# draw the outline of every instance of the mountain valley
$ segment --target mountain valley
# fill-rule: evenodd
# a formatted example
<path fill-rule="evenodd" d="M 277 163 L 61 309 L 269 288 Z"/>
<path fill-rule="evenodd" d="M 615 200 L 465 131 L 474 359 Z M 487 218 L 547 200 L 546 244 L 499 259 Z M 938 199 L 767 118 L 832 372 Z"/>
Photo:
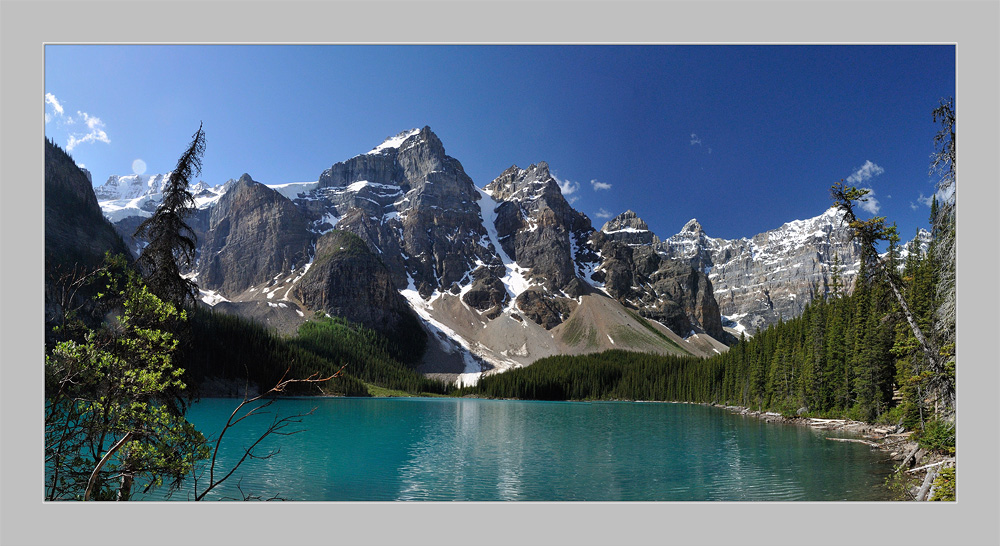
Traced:
<path fill-rule="evenodd" d="M 546 162 L 511 167 L 479 188 L 428 126 L 391 137 L 367 153 L 338 162 L 321 172 L 317 181 L 266 185 L 246 174 L 213 187 L 202 182 L 190 188 L 198 208 L 188 221 L 198 237 L 198 264 L 187 274 L 200 286 L 203 303 L 253 319 L 288 334 L 318 312 L 346 318 L 388 335 L 415 338 L 425 334 L 431 340 L 417 370 L 432 376 L 469 383 L 486 374 L 527 365 L 540 358 L 560 354 L 584 354 L 613 348 L 664 354 L 691 354 L 704 357 L 723 352 L 741 336 L 800 314 L 807 303 L 839 286 L 850 287 L 861 253 L 835 209 L 747 238 L 728 240 L 709 237 L 695 219 L 686 223 L 677 234 L 661 239 L 631 210 L 595 229 L 589 218 L 569 205 Z M 166 175 L 113 176 L 95 191 L 102 211 L 136 254 L 144 242 L 130 239 L 135 226 L 155 208 Z"/>

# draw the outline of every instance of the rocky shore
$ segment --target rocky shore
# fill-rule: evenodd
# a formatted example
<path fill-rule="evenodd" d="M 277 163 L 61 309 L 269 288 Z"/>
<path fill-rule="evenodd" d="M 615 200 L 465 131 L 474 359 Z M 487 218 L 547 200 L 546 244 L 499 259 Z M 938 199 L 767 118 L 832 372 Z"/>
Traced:
<path fill-rule="evenodd" d="M 955 467 L 957 459 L 953 456 L 947 456 L 921 448 L 912 438 L 913 431 L 906 431 L 901 427 L 874 425 L 869 423 L 844 419 L 827 419 L 804 417 L 787 417 L 778 413 L 757 411 L 738 406 L 725 406 L 708 404 L 725 409 L 733 413 L 761 419 L 767 422 L 791 424 L 810 427 L 815 429 L 848 433 L 857 437 L 847 438 L 827 437 L 830 441 L 853 442 L 863 444 L 886 453 L 891 460 L 899 461 L 896 474 L 902 484 L 901 489 L 905 489 L 907 500 L 924 501 L 931 499 L 934 493 L 933 482 L 942 469 Z"/>

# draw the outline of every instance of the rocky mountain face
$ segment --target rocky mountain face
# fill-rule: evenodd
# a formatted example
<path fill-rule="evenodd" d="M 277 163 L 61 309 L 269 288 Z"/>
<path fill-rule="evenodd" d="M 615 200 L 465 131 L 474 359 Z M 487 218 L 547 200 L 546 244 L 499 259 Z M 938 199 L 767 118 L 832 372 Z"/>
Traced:
<path fill-rule="evenodd" d="M 166 174 L 110 176 L 104 184 L 93 189 L 103 214 L 113 224 L 128 246 L 133 256 L 138 256 L 144 242 L 133 238 L 136 229 L 142 221 L 152 215 L 162 200 L 162 192 L 172 173 Z M 211 187 L 201 181 L 188 188 L 194 197 L 196 207 L 192 214 L 186 221 L 201 242 L 208 228 L 210 210 L 235 180 L 231 180 L 225 184 Z"/>
<path fill-rule="evenodd" d="M 106 251 L 128 255 L 129 251 L 113 227 L 103 216 L 89 179 L 66 152 L 46 139 L 45 150 L 45 272 L 45 314 L 47 325 L 61 314 L 63 305 L 74 302 L 64 301 L 62 289 L 66 283 L 62 276 L 81 270 L 89 271 L 101 265 Z"/>
<path fill-rule="evenodd" d="M 841 279 L 841 286 L 850 287 L 857 273 L 860 256 L 860 245 L 851 240 L 848 227 L 842 220 L 842 213 L 832 208 L 813 218 L 789 222 L 778 228 L 747 238 L 731 240 L 708 237 L 696 219 L 686 223 L 679 233 L 661 241 L 655 248 L 660 255 L 668 258 L 689 260 L 692 266 L 708 275 L 722 314 L 751 332 L 775 323 L 781 318 L 787 319 L 799 316 L 807 303 L 828 293 L 835 268 Z"/>
<path fill-rule="evenodd" d="M 211 210 L 208 230 L 200 240 L 200 256 L 197 267 L 197 279 L 201 288 L 226 294 L 235 295 L 254 285 L 268 281 L 289 271 L 300 269 L 309 262 L 314 243 L 308 220 L 290 200 L 244 174 L 232 185 Z"/>
<path fill-rule="evenodd" d="M 198 209 L 189 221 L 199 238 L 198 265 L 190 273 L 202 289 L 205 303 L 251 317 L 288 333 L 316 311 L 339 315 L 396 336 L 414 336 L 415 317 L 431 339 L 421 370 L 430 373 L 470 374 L 525 365 L 543 356 L 618 348 L 704 356 L 721 351 L 734 339 L 724 331 L 710 273 L 687 255 L 673 255 L 633 212 L 627 212 L 595 231 L 588 217 L 569 206 L 545 162 L 510 168 L 479 189 L 429 127 L 396 134 L 367 153 L 338 162 L 319 174 L 318 181 L 264 186 L 247 174 L 218 186 L 192 186 Z M 100 192 L 102 209 L 124 231 L 155 209 L 161 190 L 155 177 L 112 177 Z"/>
<path fill-rule="evenodd" d="M 292 291 L 295 300 L 308 309 L 321 309 L 331 315 L 340 316 L 379 331 L 393 333 L 395 341 L 405 347 L 422 347 L 427 339 L 415 315 L 395 286 L 390 272 L 380 258 L 371 252 L 365 243 L 357 236 L 347 231 L 333 230 L 319 237 L 316 244 L 314 260 L 300 274 L 301 279 L 294 283 Z"/>
<path fill-rule="evenodd" d="M 594 291 L 585 279 L 580 276 L 579 266 L 589 256 L 590 248 L 579 245 L 593 232 L 589 218 L 573 209 L 564 198 L 546 163 L 540 162 L 523 169 L 513 165 L 482 189 L 496 205 L 493 210 L 493 225 L 503 258 L 517 266 L 521 273 L 522 286 L 515 288 L 516 306 L 531 320 L 549 330 L 560 323 L 571 313 L 575 298 Z"/>
<path fill-rule="evenodd" d="M 714 296 L 712 284 L 704 272 L 682 259 L 672 259 L 657 252 L 658 237 L 649 230 L 647 224 L 633 212 L 629 210 L 607 222 L 590 240 L 591 244 L 599 249 L 601 260 L 592 277 L 602 282 L 605 290 L 616 298 L 639 310 L 641 315 L 666 325 L 673 331 L 684 335 L 703 332 L 724 343 L 731 343 L 735 339 L 724 331 L 718 305 Z"/>
<path fill-rule="evenodd" d="M 94 188 L 94 192 L 98 201 L 111 201 L 127 199 L 135 199 L 146 195 L 161 194 L 167 183 L 171 174 L 172 173 L 145 175 L 113 175 L 101 186 Z"/>
<path fill-rule="evenodd" d="M 457 160 L 447 155 L 440 140 L 428 127 L 399 134 L 367 153 L 335 164 L 320 175 L 317 189 L 302 195 L 296 202 L 321 229 L 328 225 L 357 234 L 380 256 L 392 273 L 395 286 L 401 290 L 412 284 L 423 297 L 430 297 L 434 292 L 457 291 L 459 286 L 472 280 L 474 270 L 484 268 L 500 271 L 501 261 L 484 242 L 487 237 L 477 202 L 481 197 L 474 184 Z"/>

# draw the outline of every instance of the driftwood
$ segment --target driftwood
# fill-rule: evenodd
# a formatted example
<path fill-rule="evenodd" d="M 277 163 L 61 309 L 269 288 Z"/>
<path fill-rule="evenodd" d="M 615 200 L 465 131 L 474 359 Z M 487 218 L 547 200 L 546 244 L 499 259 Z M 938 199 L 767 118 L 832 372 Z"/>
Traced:
<path fill-rule="evenodd" d="M 903 469 L 910 461 L 919 449 L 919 444 L 918 446 L 913 447 L 903 460 L 897 469 L 897 471 Z"/>
<path fill-rule="evenodd" d="M 916 468 L 908 470 L 905 472 L 914 473 L 926 469 L 949 463 L 954 463 L 956 459 L 952 458 L 950 459 L 946 459 L 938 462 L 929 464 Z"/>
<path fill-rule="evenodd" d="M 842 438 L 835 438 L 829 437 L 828 440 L 843 442 L 851 442 L 864 444 L 870 447 L 879 447 L 878 443 L 860 439 Z"/>
<path fill-rule="evenodd" d="M 933 468 L 928 471 L 922 485 L 919 489 L 915 501 L 925 501 L 930 489 L 934 479 L 937 475 L 938 471 L 937 468 Z"/>

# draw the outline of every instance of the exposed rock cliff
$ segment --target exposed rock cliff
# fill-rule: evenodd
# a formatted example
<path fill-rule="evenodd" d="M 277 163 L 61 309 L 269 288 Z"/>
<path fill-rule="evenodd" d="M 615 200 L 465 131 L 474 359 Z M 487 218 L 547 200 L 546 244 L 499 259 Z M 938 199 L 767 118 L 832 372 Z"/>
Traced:
<path fill-rule="evenodd" d="M 486 236 L 477 203 L 481 195 L 458 161 L 447 155 L 440 140 L 428 127 L 399 134 L 367 153 L 333 165 L 320 175 L 318 189 L 295 201 L 311 214 L 320 229 L 335 227 L 357 234 L 379 255 L 392 273 L 395 286 L 401 289 L 407 287 L 411 280 L 422 296 L 428 297 L 435 291 L 458 291 L 458 286 L 472 281 L 472 272 L 478 267 L 502 269 L 499 259 L 483 242 Z"/>
<path fill-rule="evenodd" d="M 632 211 L 627 211 L 605 224 L 602 229 L 591 237 L 590 243 L 600 250 L 601 262 L 593 276 L 595 280 L 603 282 L 604 288 L 609 294 L 639 311 L 641 315 L 662 323 L 680 335 L 705 332 L 717 340 L 729 343 L 734 340 L 722 327 L 718 304 L 714 297 L 712 284 L 704 273 L 695 268 L 686 260 L 669 259 L 657 253 L 653 245 L 658 239 L 648 228 L 647 224 Z"/>
<path fill-rule="evenodd" d="M 842 221 L 842 214 L 832 208 L 814 218 L 789 222 L 778 228 L 747 238 L 728 240 L 708 237 L 696 220 L 689 221 L 678 234 L 664 240 L 656 248 L 664 257 L 686 259 L 696 268 L 708 274 L 722 314 L 737 321 L 752 332 L 775 323 L 781 318 L 787 319 L 799 316 L 808 302 L 827 293 L 830 285 L 834 256 L 840 263 L 841 285 L 850 287 L 857 272 L 861 246 L 851 240 L 848 227 Z"/>
<path fill-rule="evenodd" d="M 303 267 L 311 258 L 314 235 L 310 232 L 308 220 L 288 199 L 245 174 L 228 189 L 211 212 L 208 229 L 201 246 L 197 281 L 202 289 L 217 291 L 226 296 L 233 296 L 252 286 L 280 276 L 289 271 Z"/>
<path fill-rule="evenodd" d="M 605 223 L 601 230 L 607 239 L 627 244 L 631 246 L 648 245 L 654 245 L 659 243 L 659 239 L 649 230 L 648 226 L 633 210 L 628 210 Z"/>
<path fill-rule="evenodd" d="M 379 258 L 372 253 L 361 239 L 352 233 L 339 230 L 333 230 L 319 238 L 316 245 L 315 258 L 308 269 L 294 285 L 293 292 L 294 298 L 311 310 L 321 310 L 331 315 L 340 316 L 381 332 L 409 340 L 407 345 L 412 345 L 412 340 L 425 337 L 414 314 L 395 287 L 388 270 Z"/>
<path fill-rule="evenodd" d="M 517 293 L 516 306 L 531 320 L 549 329 L 561 323 L 576 304 L 575 299 L 593 290 L 578 274 L 578 260 L 580 252 L 577 241 L 586 239 L 593 230 L 589 218 L 573 209 L 564 198 L 546 162 L 540 162 L 523 169 L 513 165 L 483 189 L 496 203 L 494 224 L 499 245 L 504 254 L 523 269 L 525 282 L 538 288 Z"/>

